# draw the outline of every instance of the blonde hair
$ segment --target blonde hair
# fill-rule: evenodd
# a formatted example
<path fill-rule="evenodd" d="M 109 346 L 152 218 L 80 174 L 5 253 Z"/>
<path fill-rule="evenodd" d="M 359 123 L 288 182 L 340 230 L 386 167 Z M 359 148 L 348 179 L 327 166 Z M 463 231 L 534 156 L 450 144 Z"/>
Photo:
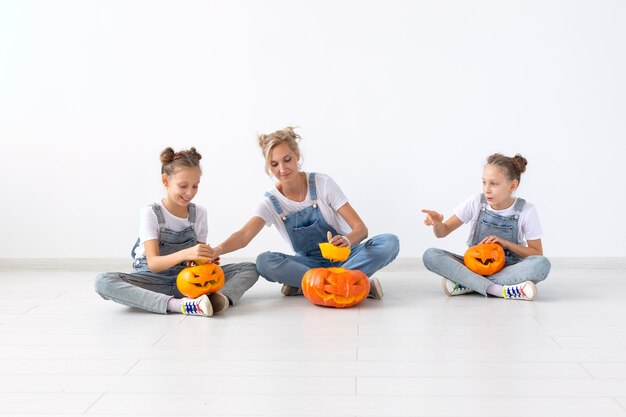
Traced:
<path fill-rule="evenodd" d="M 294 151 L 300 158 L 300 151 L 298 142 L 302 139 L 294 130 L 294 127 L 289 126 L 281 130 L 276 131 L 268 135 L 262 134 L 258 136 L 258 143 L 262 151 L 262 153 L 265 159 L 265 170 L 268 175 L 270 174 L 270 153 L 273 148 L 281 144 L 286 143 L 292 151 Z"/>
<path fill-rule="evenodd" d="M 161 169 L 161 173 L 167 175 L 168 177 L 175 173 L 182 168 L 200 168 L 200 161 L 202 157 L 193 146 L 188 150 L 184 150 L 176 152 L 170 147 L 163 149 L 160 155 L 160 160 L 162 165 Z"/>

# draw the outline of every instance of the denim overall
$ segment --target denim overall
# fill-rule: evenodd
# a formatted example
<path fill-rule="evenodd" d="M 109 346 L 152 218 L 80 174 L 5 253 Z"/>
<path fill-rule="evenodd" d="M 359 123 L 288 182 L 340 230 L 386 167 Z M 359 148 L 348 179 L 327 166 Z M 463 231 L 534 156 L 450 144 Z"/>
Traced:
<path fill-rule="evenodd" d="M 329 225 L 323 217 L 316 202 L 317 198 L 315 179 L 315 173 L 309 173 L 308 183 L 310 194 L 314 204 L 297 212 L 285 215 L 276 197 L 269 193 L 264 194 L 269 198 L 277 212 L 283 221 L 296 255 L 288 255 L 277 252 L 264 252 L 257 257 L 256 264 L 259 274 L 269 281 L 281 283 L 300 288 L 303 275 L 311 268 L 341 267 L 347 269 L 359 269 L 369 277 L 375 272 L 384 267 L 396 257 L 399 251 L 399 242 L 397 236 L 390 234 L 384 234 L 375 236 L 362 243 L 352 246 L 349 258 L 344 262 L 332 262 L 322 257 L 319 247 L 319 243 L 326 242 L 328 230 L 335 236 L 338 232 Z"/>
<path fill-rule="evenodd" d="M 487 201 L 483 193 L 481 195 L 481 202 L 482 206 L 476 224 L 476 228 L 473 235 L 468 240 L 468 246 L 473 246 L 479 244 L 486 236 L 493 235 L 516 244 L 520 244 L 518 237 L 519 229 L 518 224 L 520 215 L 526 201 L 521 198 L 517 198 L 514 208 L 514 213 L 509 216 L 503 216 L 487 210 Z M 507 249 L 504 249 L 505 255 L 505 265 L 508 266 L 519 262 L 522 259 Z"/>
<path fill-rule="evenodd" d="M 315 173 L 309 173 L 308 184 L 312 202 L 312 205 L 301 210 L 287 215 L 286 216 L 276 197 L 267 191 L 264 195 L 269 198 L 273 205 L 277 213 L 283 221 L 295 252 L 300 256 L 318 258 L 322 261 L 321 251 L 318 244 L 327 241 L 327 232 L 330 231 L 333 236 L 337 234 L 336 230 L 327 223 L 321 214 L 319 208 L 316 203 L 317 195 L 316 196 Z"/>
<path fill-rule="evenodd" d="M 165 227 L 165 221 L 161 207 L 157 204 L 153 204 L 152 207 L 158 219 L 159 229 L 158 235 L 159 253 L 160 256 L 172 254 L 181 250 L 192 247 L 197 244 L 197 238 L 194 229 L 194 225 L 196 218 L 196 204 L 190 203 L 188 207 L 189 212 L 188 219 L 191 225 L 181 231 L 174 231 Z M 150 272 L 145 255 L 143 258 L 135 259 L 133 263 L 133 269 L 137 272 Z M 183 262 L 159 273 L 162 275 L 177 275 L 182 269 L 186 267 L 186 263 Z M 135 251 L 139 244 L 138 238 L 130 254 L 134 257 Z"/>

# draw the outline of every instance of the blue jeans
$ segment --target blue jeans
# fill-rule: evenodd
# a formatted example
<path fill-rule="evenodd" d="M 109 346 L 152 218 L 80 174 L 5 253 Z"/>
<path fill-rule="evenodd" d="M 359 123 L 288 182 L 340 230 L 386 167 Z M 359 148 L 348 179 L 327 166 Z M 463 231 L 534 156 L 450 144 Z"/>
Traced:
<path fill-rule="evenodd" d="M 337 262 L 333 263 L 326 259 L 319 257 L 308 257 L 300 255 L 288 255 L 276 252 L 266 252 L 259 255 L 256 260 L 257 268 L 260 275 L 269 281 L 281 283 L 300 288 L 303 275 L 312 268 L 325 267 L 340 267 L 351 270 L 360 270 L 369 277 L 395 259 L 399 251 L 399 241 L 396 235 L 390 234 L 383 234 L 374 237 L 352 248 L 349 258 L 344 262 Z"/>
<path fill-rule="evenodd" d="M 424 264 L 428 270 L 461 285 L 487 296 L 486 290 L 489 284 L 512 285 L 527 281 L 531 281 L 535 284 L 546 279 L 550 271 L 551 267 L 550 261 L 544 256 L 529 256 L 514 264 L 506 266 L 500 271 L 492 275 L 484 277 L 469 270 L 464 264 L 463 257 L 459 255 L 440 249 L 434 248 L 429 248 L 424 253 L 422 258 Z"/>
<path fill-rule="evenodd" d="M 109 272 L 98 275 L 95 280 L 95 290 L 103 299 L 161 314 L 167 314 L 167 303 L 172 297 L 183 298 L 176 285 L 176 275 L 170 275 L 141 271 L 136 271 L 131 273 Z M 254 264 L 246 262 L 221 266 L 225 277 L 225 284 L 219 292 L 226 296 L 233 306 L 237 303 L 245 291 L 254 285 L 258 278 L 258 273 Z"/>

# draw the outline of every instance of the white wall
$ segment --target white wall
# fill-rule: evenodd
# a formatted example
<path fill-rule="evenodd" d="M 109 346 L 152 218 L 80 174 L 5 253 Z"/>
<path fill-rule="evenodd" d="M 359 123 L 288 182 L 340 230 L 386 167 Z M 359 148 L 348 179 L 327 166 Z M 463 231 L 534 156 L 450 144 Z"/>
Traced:
<path fill-rule="evenodd" d="M 438 242 L 422 223 L 421 208 L 433 208 L 449 215 L 456 204 L 479 190 L 485 156 L 493 152 L 522 153 L 530 162 L 518 193 L 537 205 L 545 229 L 544 246 L 547 256 L 624 256 L 626 228 L 621 211 L 626 204 L 623 143 L 626 133 L 626 2 L 615 1 L 361 1 L 232 1 L 52 1 L 0 0 L 0 61 L 1 221 L 0 257 L 126 257 L 136 236 L 139 208 L 161 197 L 158 156 L 163 147 L 197 147 L 203 154 L 204 177 L 196 202 L 209 208 L 211 242 L 216 244 L 245 222 L 270 183 L 254 136 L 291 125 L 300 126 L 306 168 L 333 175 L 374 234 L 391 231 L 401 237 L 401 256 L 412 257 L 433 245 L 461 251 L 468 232 L 467 227 Z M 275 230 L 267 229 L 239 256 L 253 256 L 262 250 L 286 250 Z"/>

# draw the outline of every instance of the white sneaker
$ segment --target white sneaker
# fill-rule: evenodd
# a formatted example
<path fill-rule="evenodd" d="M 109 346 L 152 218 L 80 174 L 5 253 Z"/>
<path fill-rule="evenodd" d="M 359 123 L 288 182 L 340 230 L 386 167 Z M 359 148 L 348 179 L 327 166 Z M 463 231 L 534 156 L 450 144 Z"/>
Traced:
<path fill-rule="evenodd" d="M 194 299 L 190 299 L 186 298 L 182 300 L 181 306 L 182 314 L 188 315 L 203 316 L 213 316 L 213 310 L 209 299 L 206 294 Z"/>
<path fill-rule="evenodd" d="M 380 282 L 377 278 L 373 277 L 369 280 L 370 284 L 370 290 L 367 298 L 378 299 L 382 299 L 384 294 L 383 295 L 383 290 L 382 286 Z"/>
<path fill-rule="evenodd" d="M 290 296 L 303 295 L 301 287 L 296 287 L 285 284 L 284 283 L 281 289 L 281 293 L 285 296 Z"/>
<path fill-rule="evenodd" d="M 470 293 L 474 291 L 460 284 L 454 282 L 446 278 L 443 278 L 441 283 L 444 293 L 449 296 L 455 296 Z"/>
<path fill-rule="evenodd" d="M 536 287 L 534 283 L 530 281 L 526 281 L 519 284 L 511 285 L 504 285 L 502 292 L 504 298 L 510 299 L 525 300 L 530 301 L 537 297 L 538 292 Z"/>
<path fill-rule="evenodd" d="M 209 295 L 209 300 L 213 311 L 213 315 L 217 314 L 227 309 L 229 306 L 230 301 L 225 295 L 219 292 L 216 292 Z"/>

